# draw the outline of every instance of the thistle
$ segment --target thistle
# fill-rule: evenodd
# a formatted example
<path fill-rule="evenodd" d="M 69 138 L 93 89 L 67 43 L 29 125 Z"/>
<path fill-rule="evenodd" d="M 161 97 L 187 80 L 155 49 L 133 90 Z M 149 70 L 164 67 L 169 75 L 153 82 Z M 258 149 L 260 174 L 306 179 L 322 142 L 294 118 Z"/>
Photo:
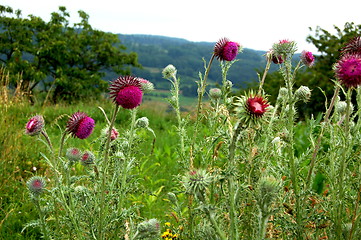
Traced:
<path fill-rule="evenodd" d="M 205 197 L 204 195 L 208 186 L 209 186 L 212 181 L 212 177 L 206 172 L 206 170 L 201 169 L 199 170 L 192 170 L 185 175 L 182 180 L 183 180 L 183 184 L 185 188 L 187 193 L 194 195 L 201 201 L 203 202 L 205 201 Z"/>
<path fill-rule="evenodd" d="M 140 86 L 141 89 L 143 93 L 148 93 L 153 91 L 154 89 L 154 84 L 147 80 L 142 78 L 139 78 Z"/>
<path fill-rule="evenodd" d="M 216 100 L 220 98 L 221 98 L 222 94 L 222 93 L 221 89 L 217 88 L 213 88 L 209 90 L 209 97 L 212 99 Z"/>
<path fill-rule="evenodd" d="M 217 59 L 221 61 L 233 61 L 241 50 L 242 49 L 239 43 L 229 41 L 229 39 L 227 38 L 221 38 L 216 44 L 214 48 L 214 54 Z"/>
<path fill-rule="evenodd" d="M 82 156 L 82 152 L 77 148 L 68 148 L 66 152 L 66 156 L 70 163 L 71 162 L 76 162 L 80 160 Z"/>
<path fill-rule="evenodd" d="M 32 195 L 32 196 L 36 197 L 40 195 L 44 190 L 46 185 L 45 179 L 43 177 L 37 176 L 33 176 L 27 181 L 27 185 L 29 190 Z"/>
<path fill-rule="evenodd" d="M 172 64 L 167 65 L 164 69 L 163 68 L 162 74 L 165 79 L 172 79 L 176 78 L 177 70 Z"/>
<path fill-rule="evenodd" d="M 142 100 L 143 93 L 141 89 L 141 84 L 139 78 L 131 76 L 122 76 L 113 81 L 110 87 L 110 96 L 116 104 L 121 106 L 126 109 L 133 109 L 137 107 L 141 104 Z"/>
<path fill-rule="evenodd" d="M 307 51 L 304 50 L 304 52 L 303 50 L 300 56 L 302 63 L 308 67 L 312 67 L 314 63 L 315 59 L 312 53 L 313 52 Z"/>
<path fill-rule="evenodd" d="M 137 231 L 133 239 L 143 239 L 147 238 L 154 239 L 159 237 L 160 233 L 160 224 L 158 220 L 156 219 L 149 219 L 151 220 L 144 221 L 138 224 Z"/>
<path fill-rule="evenodd" d="M 277 43 L 273 44 L 272 48 L 274 56 L 278 57 L 281 56 L 283 61 L 293 55 L 297 50 L 296 43 L 293 41 L 285 40 L 281 40 Z"/>
<path fill-rule="evenodd" d="M 359 54 L 345 54 L 335 65 L 334 69 L 336 77 L 342 84 L 349 88 L 354 87 L 361 85 L 361 55 Z"/>
<path fill-rule="evenodd" d="M 295 92 L 295 98 L 298 100 L 300 100 L 306 103 L 307 102 L 310 100 L 311 96 L 311 90 L 306 86 L 300 86 Z"/>
<path fill-rule="evenodd" d="M 40 115 L 33 116 L 35 117 L 30 118 L 25 127 L 25 133 L 28 135 L 32 136 L 39 135 L 41 132 L 45 124 L 43 117 Z"/>
<path fill-rule="evenodd" d="M 66 129 L 66 132 L 70 133 L 73 137 L 76 137 L 80 139 L 85 139 L 89 137 L 93 131 L 95 125 L 95 121 L 85 113 L 81 112 L 77 112 L 72 115 L 68 121 Z"/>
<path fill-rule="evenodd" d="M 94 154 L 93 153 L 89 151 L 85 151 L 82 155 L 81 159 L 80 160 L 82 165 L 87 166 L 93 164 L 94 164 L 95 158 Z"/>
<path fill-rule="evenodd" d="M 352 39 L 341 49 L 341 53 L 344 55 L 345 54 L 361 54 L 361 36 L 357 36 Z"/>

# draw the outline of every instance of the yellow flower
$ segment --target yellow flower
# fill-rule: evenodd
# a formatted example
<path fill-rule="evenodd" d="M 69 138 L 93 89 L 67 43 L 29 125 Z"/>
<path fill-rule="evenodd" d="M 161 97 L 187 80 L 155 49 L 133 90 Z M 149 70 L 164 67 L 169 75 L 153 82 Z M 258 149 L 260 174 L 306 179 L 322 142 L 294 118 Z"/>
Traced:
<path fill-rule="evenodd" d="M 171 223 L 170 222 L 166 222 L 165 225 L 165 226 L 170 227 Z"/>

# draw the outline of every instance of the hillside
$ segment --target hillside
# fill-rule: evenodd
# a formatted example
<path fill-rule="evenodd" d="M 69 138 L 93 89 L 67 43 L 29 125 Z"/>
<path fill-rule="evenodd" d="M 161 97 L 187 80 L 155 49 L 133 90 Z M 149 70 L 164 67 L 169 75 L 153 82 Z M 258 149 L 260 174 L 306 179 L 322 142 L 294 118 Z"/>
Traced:
<path fill-rule="evenodd" d="M 157 89 L 170 89 L 167 80 L 163 79 L 161 72 L 163 68 L 169 64 L 173 64 L 178 70 L 178 75 L 181 79 L 181 83 L 183 94 L 189 96 L 196 95 L 196 85 L 195 81 L 198 81 L 198 72 L 204 72 L 204 67 L 203 58 L 208 62 L 211 56 L 215 42 L 192 42 L 184 39 L 150 35 L 128 35 L 118 34 L 122 44 L 126 46 L 128 52 L 136 52 L 138 55 L 138 61 L 143 67 L 143 69 L 132 68 L 132 74 L 145 78 L 153 82 Z M 231 80 L 236 88 L 244 88 L 250 83 L 258 80 L 256 69 L 263 69 L 266 63 L 264 55 L 265 51 L 258 51 L 245 48 L 242 53 L 238 55 L 238 62 L 234 63 L 228 74 L 228 79 Z M 216 60 L 209 75 L 209 84 L 214 85 L 221 82 L 221 75 L 218 62 Z"/>

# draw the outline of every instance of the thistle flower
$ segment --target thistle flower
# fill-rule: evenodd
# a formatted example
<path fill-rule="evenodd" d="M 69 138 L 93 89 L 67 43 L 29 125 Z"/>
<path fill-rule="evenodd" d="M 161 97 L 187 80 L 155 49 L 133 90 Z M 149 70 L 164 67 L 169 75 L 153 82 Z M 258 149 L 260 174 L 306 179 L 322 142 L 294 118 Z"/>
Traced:
<path fill-rule="evenodd" d="M 206 170 L 201 169 L 199 170 L 193 170 L 189 172 L 184 176 L 183 177 L 183 184 L 185 188 L 187 193 L 195 195 L 200 201 L 204 202 L 204 195 L 207 188 L 210 184 L 212 182 L 212 178 L 206 171 Z"/>
<path fill-rule="evenodd" d="M 269 105 L 265 99 L 263 97 L 259 96 L 256 96 L 252 97 L 252 96 L 247 99 L 246 104 L 247 113 L 252 117 L 256 117 L 257 118 L 262 117 L 267 110 L 267 108 Z"/>
<path fill-rule="evenodd" d="M 136 237 L 135 239 L 154 238 L 155 238 L 159 237 L 160 233 L 160 224 L 158 220 L 156 219 L 149 219 L 151 220 L 144 221 L 138 224 L 137 228 Z"/>
<path fill-rule="evenodd" d="M 361 85 L 361 55 L 359 54 L 347 54 L 343 56 L 342 56 L 340 60 L 336 63 L 334 68 L 337 79 L 344 85 L 349 88 L 352 87 L 356 87 L 360 85 Z"/>
<path fill-rule="evenodd" d="M 300 56 L 301 60 L 305 66 L 306 65 L 308 67 L 312 67 L 314 63 L 315 59 L 312 53 L 313 52 L 307 51 L 304 50 L 304 52 L 303 50 Z"/>
<path fill-rule="evenodd" d="M 43 117 L 41 115 L 37 115 L 31 118 L 30 118 L 25 127 L 25 133 L 28 135 L 32 136 L 39 135 L 41 132 L 45 124 L 44 121 Z"/>
<path fill-rule="evenodd" d="M 235 42 L 231 42 L 228 38 L 221 38 L 216 44 L 214 48 L 214 54 L 218 60 L 223 61 L 233 61 L 236 57 L 239 52 L 240 52 L 241 48 L 240 44 Z"/>
<path fill-rule="evenodd" d="M 71 147 L 73 148 L 68 148 L 66 152 L 66 157 L 68 158 L 69 162 L 76 162 L 80 160 L 82 156 L 82 152 L 77 148 Z"/>
<path fill-rule="evenodd" d="M 311 94 L 311 90 L 306 86 L 300 86 L 295 92 L 295 96 L 297 100 L 300 100 L 306 103 L 307 102 L 310 100 Z"/>
<path fill-rule="evenodd" d="M 82 164 L 82 165 L 87 166 L 89 165 L 94 164 L 95 158 L 94 154 L 93 153 L 89 151 L 85 151 L 82 156 L 80 160 Z"/>
<path fill-rule="evenodd" d="M 30 192 L 33 196 L 37 196 L 39 195 L 43 192 L 46 185 L 45 179 L 43 177 L 37 176 L 32 176 L 27 182 L 27 186 Z"/>
<path fill-rule="evenodd" d="M 341 49 L 341 53 L 342 55 L 347 54 L 361 54 L 361 36 L 357 36 L 352 39 Z"/>
<path fill-rule="evenodd" d="M 162 73 L 164 78 L 169 79 L 175 78 L 177 73 L 177 69 L 171 64 L 167 65 L 163 70 Z"/>
<path fill-rule="evenodd" d="M 282 56 L 280 55 L 277 56 L 273 55 L 272 58 L 272 62 L 276 64 L 282 64 L 284 61 Z"/>
<path fill-rule="evenodd" d="M 222 93 L 221 89 L 217 88 L 213 88 L 209 90 L 209 96 L 210 98 L 215 100 L 219 99 L 222 95 Z"/>
<path fill-rule="evenodd" d="M 72 115 L 68 121 L 66 129 L 66 131 L 70 133 L 74 137 L 78 137 L 76 138 L 83 139 L 88 138 L 91 134 L 93 130 L 95 125 L 95 121 L 85 113 L 83 112 L 77 112 Z"/>
<path fill-rule="evenodd" d="M 142 78 L 139 78 L 140 86 L 141 89 L 143 93 L 148 93 L 154 90 L 154 84 L 147 80 Z"/>
<path fill-rule="evenodd" d="M 293 41 L 285 40 L 281 40 L 277 43 L 273 44 L 272 48 L 274 56 L 281 56 L 286 58 L 289 56 L 293 55 L 297 50 L 296 43 Z M 282 60 L 284 60 L 283 58 Z"/>
<path fill-rule="evenodd" d="M 116 104 L 121 106 L 126 109 L 133 109 L 140 105 L 140 104 L 142 100 L 143 93 L 141 89 L 141 84 L 138 78 L 131 76 L 122 76 L 113 81 L 110 87 L 110 96 Z"/>

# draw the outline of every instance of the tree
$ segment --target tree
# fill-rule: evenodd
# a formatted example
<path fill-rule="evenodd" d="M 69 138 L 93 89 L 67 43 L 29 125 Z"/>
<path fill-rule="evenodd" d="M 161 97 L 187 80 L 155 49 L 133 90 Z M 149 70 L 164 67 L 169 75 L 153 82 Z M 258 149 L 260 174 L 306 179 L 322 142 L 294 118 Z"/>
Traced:
<path fill-rule="evenodd" d="M 107 89 L 108 85 L 106 81 L 102 79 L 107 71 L 112 71 L 118 74 L 130 74 L 130 66 L 139 67 L 136 53 L 124 53 L 125 47 L 121 44 L 117 35 L 93 29 L 88 22 L 89 17 L 84 11 L 79 11 L 80 22 L 70 26 L 68 19 L 70 17 L 65 7 L 59 7 L 59 12 L 52 12 L 50 22 L 45 22 L 41 18 L 30 15 L 27 19 L 21 18 L 21 10 L 15 11 L 16 17 L 12 16 L 14 12 L 10 7 L 0 6 L 1 17 L 0 22 L 1 31 L 0 52 L 1 60 L 11 73 L 22 73 L 25 85 L 30 91 L 41 84 L 43 89 L 48 90 L 53 86 L 54 92 L 53 97 L 54 101 L 62 99 L 69 100 L 98 96 Z"/>

